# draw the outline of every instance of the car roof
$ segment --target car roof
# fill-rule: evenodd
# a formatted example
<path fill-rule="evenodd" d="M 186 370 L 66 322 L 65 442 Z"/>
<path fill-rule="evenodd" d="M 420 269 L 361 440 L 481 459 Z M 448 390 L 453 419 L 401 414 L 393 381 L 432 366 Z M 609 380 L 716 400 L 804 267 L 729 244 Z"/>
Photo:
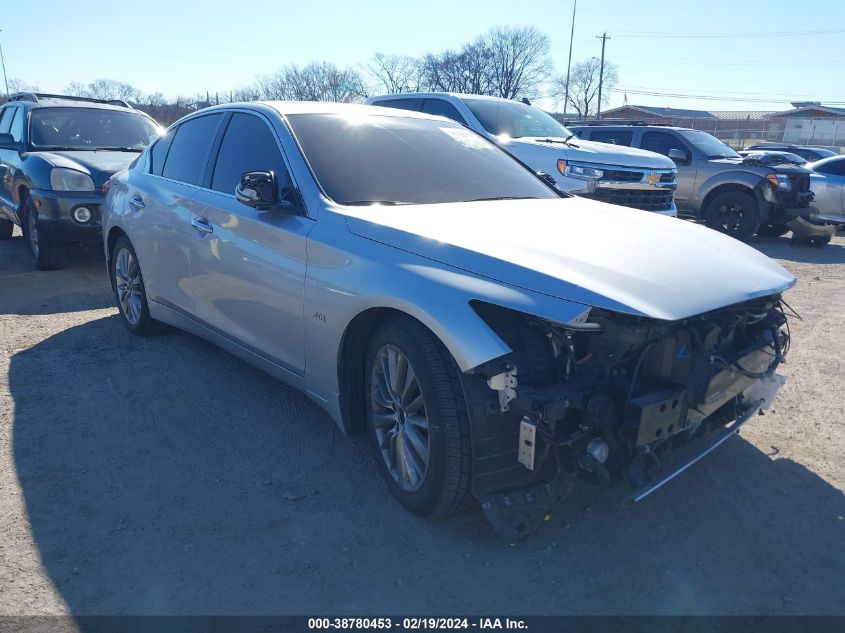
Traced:
<path fill-rule="evenodd" d="M 402 98 L 418 98 L 453 97 L 459 99 L 467 99 L 493 101 L 513 103 L 524 105 L 521 101 L 492 96 L 452 92 L 411 92 L 407 93 L 402 93 L 372 96 L 369 100 L 397 99 Z"/>
<path fill-rule="evenodd" d="M 616 124 L 604 124 L 606 123 L 595 124 L 588 122 L 569 121 L 563 124 L 568 128 L 579 128 L 606 129 L 620 128 L 641 129 L 669 130 L 682 131 L 702 131 L 687 127 L 663 125 L 638 125 L 622 123 Z"/>
<path fill-rule="evenodd" d="M 260 110 L 268 108 L 283 116 L 299 114 L 332 114 L 368 116 L 399 116 L 407 118 L 436 120 L 441 121 L 451 121 L 445 117 L 401 109 L 370 105 L 358 104 L 349 104 L 329 102 L 291 101 L 256 101 L 216 105 L 200 110 L 196 114 L 205 113 L 219 110 L 246 109 Z"/>

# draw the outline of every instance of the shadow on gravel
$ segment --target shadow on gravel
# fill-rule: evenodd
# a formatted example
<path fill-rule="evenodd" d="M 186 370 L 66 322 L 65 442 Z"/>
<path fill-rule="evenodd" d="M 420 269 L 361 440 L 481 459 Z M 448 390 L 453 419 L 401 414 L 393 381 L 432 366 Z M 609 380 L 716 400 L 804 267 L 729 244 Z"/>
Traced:
<path fill-rule="evenodd" d="M 11 240 L 0 242 L 0 314 L 19 314 L 23 315 L 52 314 L 107 308 L 115 305 L 107 277 L 102 253 L 94 247 L 84 250 L 70 250 L 64 269 L 55 271 L 37 271 L 27 243 L 18 235 Z"/>
<path fill-rule="evenodd" d="M 34 539 L 47 573 L 72 614 L 201 614 L 606 613 L 833 613 L 841 610 L 845 501 L 841 492 L 790 459 L 773 459 L 738 437 L 683 476 L 638 506 L 621 505 L 618 494 L 581 488 L 552 520 L 524 543 L 510 545 L 495 538 L 480 511 L 470 509 L 444 520 L 423 520 L 404 511 L 389 497 L 364 439 L 343 437 L 327 416 L 303 396 L 198 339 L 176 332 L 147 339 L 132 338 L 113 316 L 68 329 L 12 357 L 8 380 L 14 401 L 13 457 Z M 766 425 L 765 415 L 751 424 Z"/>
<path fill-rule="evenodd" d="M 775 238 L 763 238 L 754 236 L 748 243 L 769 257 L 797 262 L 817 264 L 845 264 L 845 245 L 839 241 L 834 241 L 822 247 L 815 247 L 807 245 L 792 245 L 790 236 Z"/>

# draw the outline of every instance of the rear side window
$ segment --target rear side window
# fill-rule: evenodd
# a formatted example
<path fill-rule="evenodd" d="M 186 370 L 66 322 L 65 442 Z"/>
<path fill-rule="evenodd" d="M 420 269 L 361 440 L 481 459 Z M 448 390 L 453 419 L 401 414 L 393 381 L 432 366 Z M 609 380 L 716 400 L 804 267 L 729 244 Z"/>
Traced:
<path fill-rule="evenodd" d="M 265 122 L 258 116 L 236 112 L 232 117 L 224 136 L 214 169 L 211 188 L 217 191 L 233 194 L 242 174 L 249 171 L 274 171 L 280 189 L 286 186 L 289 181 L 284 163 L 273 132 Z"/>
<path fill-rule="evenodd" d="M 829 175 L 845 176 L 845 159 L 838 159 L 816 164 L 813 168 L 816 172 Z"/>
<path fill-rule="evenodd" d="M 158 176 L 162 176 L 162 169 L 173 139 L 173 132 L 171 131 L 164 135 L 155 142 L 150 151 L 150 173 Z"/>
<path fill-rule="evenodd" d="M 22 108 L 15 108 L 14 116 L 11 121 L 11 125 L 9 131 L 15 142 L 21 142 L 23 138 L 24 126 L 24 117 Z"/>
<path fill-rule="evenodd" d="M 466 123 L 464 119 L 456 108 L 450 103 L 441 99 L 426 99 L 423 105 L 423 112 L 434 115 L 443 116 L 462 124 Z"/>
<path fill-rule="evenodd" d="M 605 143 L 618 145 L 631 146 L 633 137 L 633 132 L 629 130 L 595 130 L 591 132 L 590 140 Z"/>
<path fill-rule="evenodd" d="M 8 133 L 10 128 L 13 116 L 16 108 L 12 107 L 7 107 L 2 109 L 2 113 L 0 113 L 0 133 Z"/>
<path fill-rule="evenodd" d="M 216 113 L 189 120 L 179 126 L 175 132 L 161 176 L 190 184 L 200 185 L 203 173 L 211 147 L 214 143 L 217 131 L 222 117 L 222 113 Z"/>
<path fill-rule="evenodd" d="M 388 107 L 416 111 L 422 111 L 422 99 L 418 98 L 406 98 L 404 99 L 393 99 L 381 100 L 373 103 L 373 105 L 384 107 Z"/>

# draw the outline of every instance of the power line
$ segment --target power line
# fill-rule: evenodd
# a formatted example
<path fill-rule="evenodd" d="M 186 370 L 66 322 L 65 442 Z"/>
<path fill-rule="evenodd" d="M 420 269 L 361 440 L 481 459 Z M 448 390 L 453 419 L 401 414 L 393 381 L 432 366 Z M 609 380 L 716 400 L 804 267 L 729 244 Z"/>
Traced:
<path fill-rule="evenodd" d="M 715 90 L 703 88 L 699 90 L 709 94 L 718 95 L 722 94 L 729 95 L 760 96 L 761 97 L 775 97 L 775 96 L 787 98 L 791 100 L 806 100 L 806 94 L 784 93 L 754 92 L 740 91 Z M 627 86 L 629 89 L 655 91 L 667 91 L 672 92 L 681 91 L 684 89 L 647 86 Z M 815 100 L 836 99 L 845 99 L 845 95 L 833 95 L 821 96 L 815 95 Z"/>
<path fill-rule="evenodd" d="M 761 103 L 777 103 L 781 102 L 788 103 L 792 100 L 781 98 L 749 98 L 708 95 L 665 92 L 642 90 L 635 90 L 612 88 L 611 91 L 616 93 L 625 92 L 638 95 L 647 96 L 654 96 L 670 98 L 698 99 L 702 100 L 738 102 Z M 829 101 L 824 105 L 838 106 L 845 105 L 845 101 Z"/>
<path fill-rule="evenodd" d="M 677 39 L 677 38 L 688 39 L 698 38 L 709 39 L 754 38 L 779 37 L 810 35 L 830 35 L 834 34 L 845 33 L 845 29 L 841 28 L 835 28 L 831 29 L 822 29 L 799 31 L 792 31 L 745 33 L 674 33 L 639 31 L 621 31 L 613 33 L 615 37 L 634 38 Z"/>
<path fill-rule="evenodd" d="M 621 61 L 625 64 L 644 64 L 703 65 L 738 66 L 775 66 L 790 65 L 811 66 L 815 67 L 822 66 L 840 66 L 845 65 L 845 61 L 821 61 L 779 60 L 775 63 L 771 59 L 767 60 L 744 60 L 702 59 L 696 60 L 627 58 Z"/>

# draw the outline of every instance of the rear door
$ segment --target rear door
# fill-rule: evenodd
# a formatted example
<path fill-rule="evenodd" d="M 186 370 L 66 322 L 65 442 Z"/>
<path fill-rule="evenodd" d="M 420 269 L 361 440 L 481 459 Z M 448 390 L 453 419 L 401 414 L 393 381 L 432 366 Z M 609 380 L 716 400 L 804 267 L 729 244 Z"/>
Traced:
<path fill-rule="evenodd" d="M 4 217 L 17 222 L 16 213 L 19 201 L 15 199 L 14 189 L 15 177 L 20 164 L 20 155 L 16 149 L 6 148 L 0 148 L 0 218 Z M 22 108 L 14 105 L 5 105 L 0 112 L 0 133 L 11 134 L 13 121 L 20 121 L 22 130 Z"/>
<path fill-rule="evenodd" d="M 148 163 L 145 169 L 134 169 L 129 172 L 124 221 L 139 259 L 144 276 L 147 294 L 150 299 L 185 313 L 192 313 L 194 300 L 186 290 L 186 281 L 189 277 L 188 246 L 190 220 L 196 213 L 196 196 L 205 177 L 211 151 L 225 116 L 221 111 L 189 119 L 159 138 L 150 149 Z"/>
<path fill-rule="evenodd" d="M 314 222 L 303 214 L 274 210 L 258 210 L 238 202 L 233 194 L 243 173 L 249 171 L 271 171 L 276 175 L 280 193 L 292 202 L 296 200 L 295 188 L 276 133 L 266 118 L 256 113 L 236 111 L 231 116 L 218 147 L 203 190 L 195 198 L 196 205 L 192 209 L 189 242 L 190 258 L 190 293 L 195 299 L 194 313 L 208 327 L 297 374 L 304 374 L 305 357 L 303 307 L 306 264 L 306 238 Z"/>

